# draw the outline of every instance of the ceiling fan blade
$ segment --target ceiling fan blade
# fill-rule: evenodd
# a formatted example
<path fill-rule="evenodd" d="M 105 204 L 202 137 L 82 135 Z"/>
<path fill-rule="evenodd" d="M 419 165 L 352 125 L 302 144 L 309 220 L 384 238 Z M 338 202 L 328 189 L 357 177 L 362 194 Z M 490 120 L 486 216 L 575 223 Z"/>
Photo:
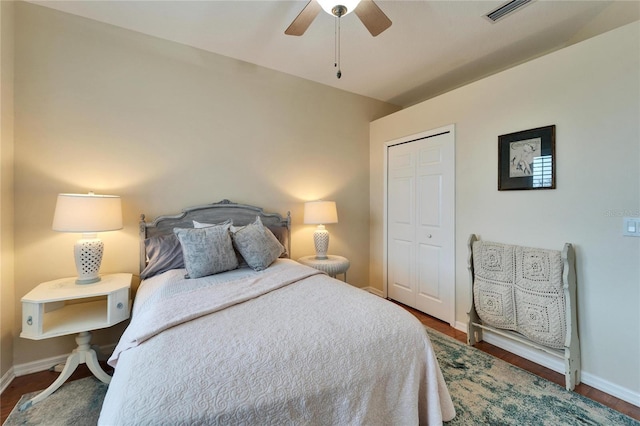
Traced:
<path fill-rule="evenodd" d="M 373 0 L 364 0 L 359 3 L 354 12 L 362 22 L 374 38 L 392 25 L 392 22 L 374 2 Z"/>
<path fill-rule="evenodd" d="M 285 30 L 285 34 L 288 35 L 300 36 L 304 34 L 304 33 L 322 9 L 318 2 L 315 0 L 310 0 L 307 4 L 299 14 L 292 22 L 289 27 Z"/>

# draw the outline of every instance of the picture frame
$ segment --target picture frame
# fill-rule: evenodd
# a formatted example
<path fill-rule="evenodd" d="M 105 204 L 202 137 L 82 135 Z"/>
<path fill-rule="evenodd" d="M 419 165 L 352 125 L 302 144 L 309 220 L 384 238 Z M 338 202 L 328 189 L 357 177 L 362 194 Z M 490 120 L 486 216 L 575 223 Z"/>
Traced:
<path fill-rule="evenodd" d="M 498 136 L 498 191 L 511 190 L 556 189 L 555 129 L 555 125 L 551 125 Z"/>

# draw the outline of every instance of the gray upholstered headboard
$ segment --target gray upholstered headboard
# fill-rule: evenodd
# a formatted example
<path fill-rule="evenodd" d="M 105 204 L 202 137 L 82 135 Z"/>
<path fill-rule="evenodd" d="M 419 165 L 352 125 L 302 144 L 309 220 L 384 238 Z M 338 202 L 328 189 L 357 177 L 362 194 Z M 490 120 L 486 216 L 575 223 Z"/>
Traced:
<path fill-rule="evenodd" d="M 146 264 L 145 239 L 159 235 L 172 234 L 174 228 L 193 228 L 193 220 L 204 223 L 220 223 L 232 218 L 234 226 L 243 226 L 253 222 L 259 216 L 263 224 L 270 229 L 287 250 L 287 258 L 291 254 L 290 239 L 290 226 L 291 222 L 290 211 L 284 219 L 279 213 L 265 213 L 262 208 L 234 203 L 226 199 L 216 203 L 185 208 L 180 214 L 159 216 L 151 223 L 145 222 L 145 214 L 141 215 L 139 224 L 140 246 L 140 271 L 144 270 Z"/>

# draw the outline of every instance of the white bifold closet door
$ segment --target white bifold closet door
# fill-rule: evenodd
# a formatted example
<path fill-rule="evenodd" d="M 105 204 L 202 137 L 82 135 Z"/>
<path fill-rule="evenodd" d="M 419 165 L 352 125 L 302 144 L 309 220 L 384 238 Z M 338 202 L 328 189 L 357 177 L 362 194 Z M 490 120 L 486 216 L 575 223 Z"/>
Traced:
<path fill-rule="evenodd" d="M 387 145 L 387 285 L 388 297 L 454 325 L 455 317 L 455 154 L 453 126 L 439 133 L 415 135 L 413 139 Z"/>

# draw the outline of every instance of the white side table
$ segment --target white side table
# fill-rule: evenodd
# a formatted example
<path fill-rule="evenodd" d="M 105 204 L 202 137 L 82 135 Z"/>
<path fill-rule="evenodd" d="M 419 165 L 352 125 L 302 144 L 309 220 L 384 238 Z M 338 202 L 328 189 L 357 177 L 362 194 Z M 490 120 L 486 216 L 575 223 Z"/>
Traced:
<path fill-rule="evenodd" d="M 76 339 L 78 346 L 69 356 L 59 377 L 46 389 L 20 407 L 21 411 L 38 402 L 42 401 L 60 387 L 71 375 L 80 363 L 86 363 L 91 372 L 104 383 L 110 383 L 111 377 L 103 371 L 98 362 L 96 351 L 90 347 L 91 330 L 106 328 L 128 319 L 130 314 L 130 291 L 132 274 L 121 273 L 119 274 L 103 275 L 101 281 L 93 284 L 75 285 L 75 278 L 66 278 L 42 283 L 25 295 L 22 299 L 22 328 L 21 337 L 36 340 L 40 340 L 65 335 L 79 333 Z"/>
<path fill-rule="evenodd" d="M 347 271 L 350 266 L 349 260 L 345 257 L 333 255 L 328 255 L 326 259 L 317 259 L 315 255 L 298 258 L 298 262 L 305 265 L 322 271 L 334 278 L 339 274 L 344 274 L 344 281 L 347 282 Z"/>

